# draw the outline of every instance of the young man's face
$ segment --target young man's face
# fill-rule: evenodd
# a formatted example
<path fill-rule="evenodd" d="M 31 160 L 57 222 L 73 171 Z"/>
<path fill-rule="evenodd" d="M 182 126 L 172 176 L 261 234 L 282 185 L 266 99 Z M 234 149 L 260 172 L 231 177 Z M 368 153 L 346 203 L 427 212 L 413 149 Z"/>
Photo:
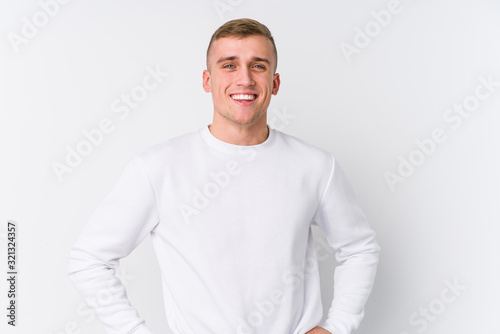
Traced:
<path fill-rule="evenodd" d="M 208 70 L 203 71 L 203 87 L 206 92 L 211 92 L 214 105 L 214 111 L 226 120 L 239 125 L 250 125 L 260 120 L 265 123 L 267 110 L 272 95 L 276 95 L 279 89 L 280 82 L 279 75 L 274 73 L 277 60 L 274 55 L 272 43 L 265 36 L 256 35 L 243 38 L 229 37 L 221 38 L 213 42 L 208 55 Z"/>

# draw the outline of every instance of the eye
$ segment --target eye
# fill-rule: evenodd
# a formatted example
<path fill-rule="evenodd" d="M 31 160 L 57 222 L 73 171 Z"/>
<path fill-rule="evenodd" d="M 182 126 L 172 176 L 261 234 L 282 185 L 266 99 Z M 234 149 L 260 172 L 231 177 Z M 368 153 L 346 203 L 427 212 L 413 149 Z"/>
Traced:
<path fill-rule="evenodd" d="M 259 64 L 255 64 L 257 65 L 253 66 L 259 69 L 263 69 L 264 71 L 265 67 L 265 66 Z"/>
<path fill-rule="evenodd" d="M 234 68 L 234 65 L 232 64 L 227 64 L 222 67 L 224 68 Z"/>

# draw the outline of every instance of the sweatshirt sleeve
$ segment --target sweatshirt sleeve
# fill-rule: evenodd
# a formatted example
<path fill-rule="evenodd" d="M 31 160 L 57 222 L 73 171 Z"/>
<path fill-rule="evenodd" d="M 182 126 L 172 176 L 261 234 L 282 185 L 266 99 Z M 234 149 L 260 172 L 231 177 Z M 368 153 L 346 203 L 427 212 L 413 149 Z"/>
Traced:
<path fill-rule="evenodd" d="M 371 292 L 376 272 L 380 248 L 375 239 L 375 232 L 371 229 L 367 220 L 356 199 L 352 188 L 341 168 L 333 159 L 331 174 L 318 209 L 312 223 L 318 226 L 325 234 L 330 245 L 334 250 L 338 265 L 335 269 L 334 276 L 334 297 L 326 319 L 320 326 L 334 334 L 348 334 L 357 329 L 364 315 L 364 307 Z"/>
<path fill-rule="evenodd" d="M 120 259 L 129 255 L 154 228 L 159 220 L 155 196 L 141 156 L 138 154 L 129 160 L 111 191 L 98 206 L 87 222 L 70 251 L 68 267 L 68 276 L 88 306 L 94 310 L 96 316 L 103 324 L 108 334 L 152 334 L 136 310 L 130 303 L 127 296 L 125 287 L 115 275 Z"/>

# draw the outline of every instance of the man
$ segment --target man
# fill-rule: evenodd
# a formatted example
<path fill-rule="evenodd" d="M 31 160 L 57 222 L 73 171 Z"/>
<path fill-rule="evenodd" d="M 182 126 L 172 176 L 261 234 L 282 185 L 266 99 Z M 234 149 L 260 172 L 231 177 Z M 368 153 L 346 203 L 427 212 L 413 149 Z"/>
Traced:
<path fill-rule="evenodd" d="M 215 32 L 207 50 L 207 69 L 203 73 L 203 88 L 213 96 L 214 112 L 212 124 L 145 149 L 130 160 L 112 190 L 90 218 L 70 253 L 69 276 L 110 334 L 152 334 L 128 300 L 123 286 L 114 274 L 120 259 L 127 255 L 150 233 L 160 266 L 167 321 L 174 334 L 348 334 L 358 327 L 374 280 L 379 250 L 375 236 L 358 204 L 342 171 L 330 153 L 269 127 L 266 118 L 271 96 L 278 93 L 280 82 L 277 66 L 277 53 L 272 36 L 265 26 L 254 20 L 242 19 L 227 22 Z M 334 298 L 326 320 L 320 323 L 323 314 L 316 254 L 311 225 L 320 226 L 334 250 L 339 264 L 335 271 Z M 109 291 L 113 294 L 100 303 L 98 297 Z"/>

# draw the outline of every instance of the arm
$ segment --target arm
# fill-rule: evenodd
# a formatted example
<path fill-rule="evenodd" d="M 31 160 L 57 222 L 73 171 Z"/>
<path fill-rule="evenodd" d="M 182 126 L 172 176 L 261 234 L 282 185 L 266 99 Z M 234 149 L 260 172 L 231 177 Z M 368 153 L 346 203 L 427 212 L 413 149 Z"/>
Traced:
<path fill-rule="evenodd" d="M 336 252 L 336 259 L 338 263 L 334 275 L 334 297 L 326 320 L 319 326 L 335 334 L 349 334 L 358 327 L 364 315 L 364 307 L 371 291 L 375 276 L 380 248 L 375 239 L 375 232 L 371 229 L 365 216 L 358 204 L 352 189 L 345 175 L 332 156 L 333 163 L 330 178 L 327 184 L 320 204 L 313 220 L 313 224 L 318 225 L 325 234 L 330 245 Z"/>
<path fill-rule="evenodd" d="M 155 196 L 143 163 L 141 156 L 137 155 L 129 161 L 111 191 L 100 204 L 91 216 L 70 252 L 68 270 L 69 277 L 89 307 L 95 311 L 96 317 L 104 324 L 107 334 L 152 334 L 129 301 L 123 284 L 115 275 L 115 270 L 119 265 L 119 260 L 129 254 L 152 230 L 159 221 Z"/>

